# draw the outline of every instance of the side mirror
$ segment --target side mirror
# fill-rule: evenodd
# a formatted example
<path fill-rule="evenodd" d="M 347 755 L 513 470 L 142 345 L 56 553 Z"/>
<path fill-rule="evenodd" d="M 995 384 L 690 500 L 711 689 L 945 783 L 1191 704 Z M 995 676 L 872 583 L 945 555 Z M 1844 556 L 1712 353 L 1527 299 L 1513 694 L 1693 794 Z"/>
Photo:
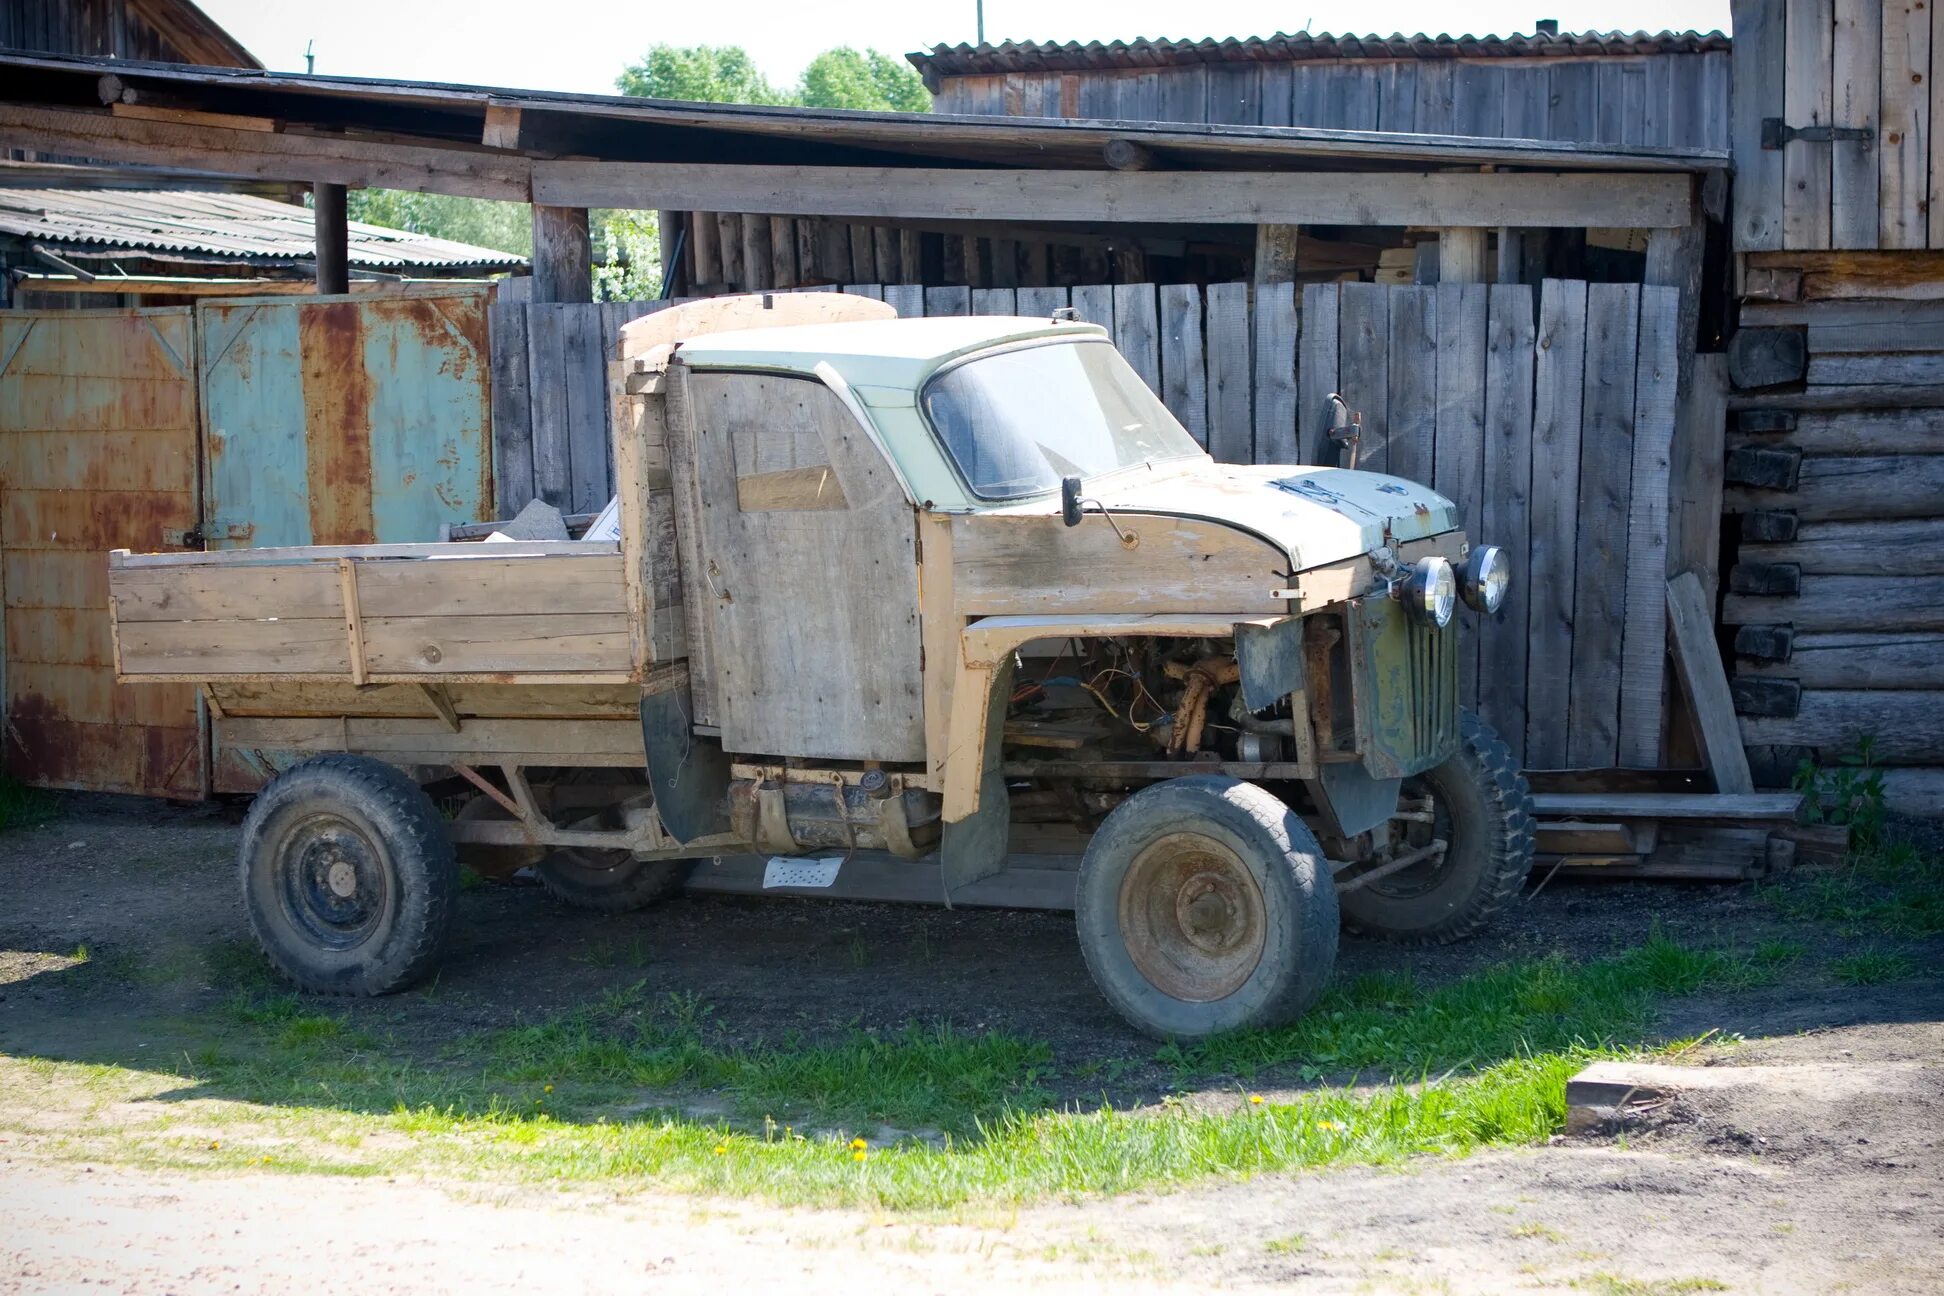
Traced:
<path fill-rule="evenodd" d="M 1082 519 L 1080 496 L 1082 481 L 1080 476 L 1064 476 L 1061 483 L 1061 508 L 1064 524 L 1068 527 L 1077 527 Z"/>

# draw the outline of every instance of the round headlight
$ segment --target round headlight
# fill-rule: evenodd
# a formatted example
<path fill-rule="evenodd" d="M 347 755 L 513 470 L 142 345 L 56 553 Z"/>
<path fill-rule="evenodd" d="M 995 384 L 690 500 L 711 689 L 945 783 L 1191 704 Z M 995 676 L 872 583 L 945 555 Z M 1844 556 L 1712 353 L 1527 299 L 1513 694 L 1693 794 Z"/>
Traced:
<path fill-rule="evenodd" d="M 1488 614 L 1495 613 L 1503 603 L 1510 581 L 1510 560 L 1505 550 L 1497 546 L 1481 545 L 1474 548 L 1467 558 L 1460 577 L 1459 590 L 1465 602 L 1475 610 Z"/>
<path fill-rule="evenodd" d="M 1450 563 L 1442 557 L 1431 556 L 1418 560 L 1405 583 L 1404 593 L 1410 612 L 1442 628 L 1449 623 L 1455 610 L 1457 591 L 1457 581 Z"/>

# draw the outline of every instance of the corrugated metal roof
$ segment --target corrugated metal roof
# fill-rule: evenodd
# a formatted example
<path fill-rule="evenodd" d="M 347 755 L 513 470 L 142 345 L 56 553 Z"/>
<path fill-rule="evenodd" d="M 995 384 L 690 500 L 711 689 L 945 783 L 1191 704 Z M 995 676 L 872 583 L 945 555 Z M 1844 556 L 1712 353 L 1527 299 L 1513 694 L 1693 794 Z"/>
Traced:
<path fill-rule="evenodd" d="M 931 51 L 906 55 L 910 62 L 928 75 L 990 74 L 1003 72 L 1157 67 L 1211 63 L 1357 59 L 1407 59 L 1529 57 L 1584 57 L 1729 51 L 1731 39 L 1719 31 L 1689 32 L 1596 32 L 1502 36 L 1395 34 L 1388 36 L 1297 32 L 1263 37 L 1190 40 L 1146 39 L 1107 42 L 1013 42 L 935 46 Z"/>
<path fill-rule="evenodd" d="M 313 219 L 309 208 L 253 195 L 179 190 L 106 190 L 0 187 L 0 232 L 32 240 L 58 253 L 81 256 L 129 253 L 170 254 L 256 265 L 307 262 L 315 258 Z M 525 265 L 526 259 L 497 250 L 351 221 L 348 238 L 349 264 L 372 269 L 512 269 Z"/>

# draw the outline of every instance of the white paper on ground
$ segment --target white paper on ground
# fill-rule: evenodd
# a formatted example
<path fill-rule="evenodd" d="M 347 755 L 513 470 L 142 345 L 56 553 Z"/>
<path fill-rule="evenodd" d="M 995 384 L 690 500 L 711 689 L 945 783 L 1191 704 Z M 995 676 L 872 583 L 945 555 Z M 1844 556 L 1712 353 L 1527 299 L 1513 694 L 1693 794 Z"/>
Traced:
<path fill-rule="evenodd" d="M 764 888 L 828 888 L 837 878 L 842 862 L 842 856 L 818 858 L 792 858 L 773 856 L 767 861 L 764 877 Z"/>

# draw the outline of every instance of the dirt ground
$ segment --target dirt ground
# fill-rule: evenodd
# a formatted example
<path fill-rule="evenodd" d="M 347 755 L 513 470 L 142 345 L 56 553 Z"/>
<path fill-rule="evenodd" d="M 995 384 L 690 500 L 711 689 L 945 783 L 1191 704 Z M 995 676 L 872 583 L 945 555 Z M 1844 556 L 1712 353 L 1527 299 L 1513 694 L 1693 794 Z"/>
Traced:
<path fill-rule="evenodd" d="M 1752 1083 L 1685 1096 L 1627 1130 L 1452 1161 L 1254 1178 L 1179 1191 L 926 1220 L 650 1194 L 610 1195 L 309 1175 L 158 1172 L 73 1162 L 18 1134 L 0 1146 L 0 1291 L 288 1291 L 354 1284 L 360 1292 L 697 1291 L 786 1282 L 800 1292 L 853 1291 L 861 1279 L 892 1291 L 1205 1291 L 1228 1286 L 1326 1291 L 1936 1292 L 1944 1256 L 1944 985 L 1936 942 L 1914 946 L 1923 974 L 1868 988 L 1816 980 L 1671 1003 L 1657 1030 L 1670 1038 L 1719 1031 L 1693 1062 L 1750 1069 Z M 1115 1060 L 1108 1096 L 1122 1104 L 1153 1100 L 1173 1079 L 1093 991 L 1065 916 L 694 896 L 624 919 L 573 913 L 528 888 L 480 887 L 463 892 L 455 947 L 431 990 L 347 1007 L 375 1032 L 432 1042 L 568 1010 L 618 983 L 702 996 L 725 1031 L 760 1036 L 940 1020 L 1047 1040 L 1066 1076 L 1085 1061 Z M 240 948 L 248 933 L 234 888 L 232 815 L 102 798 L 74 798 L 55 822 L 0 837 L 0 1058 L 141 1064 L 162 1020 L 215 1009 L 231 992 L 209 949 Z M 1789 938 L 1823 958 L 1855 939 L 1784 921 L 1748 887 L 1554 884 L 1486 939 L 1427 953 L 1345 938 L 1343 973 L 1409 966 L 1422 983 L 1560 949 L 1583 958 L 1636 943 L 1656 928 L 1691 943 Z M 116 978 L 80 976 L 71 956 L 80 945 Z"/>

